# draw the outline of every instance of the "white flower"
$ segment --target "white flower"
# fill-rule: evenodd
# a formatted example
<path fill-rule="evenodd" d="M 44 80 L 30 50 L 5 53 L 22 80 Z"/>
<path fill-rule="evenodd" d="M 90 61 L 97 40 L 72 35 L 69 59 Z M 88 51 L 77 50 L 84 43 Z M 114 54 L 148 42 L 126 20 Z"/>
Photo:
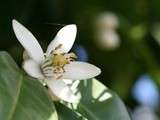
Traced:
<path fill-rule="evenodd" d="M 71 81 L 87 79 L 92 78 L 100 74 L 101 70 L 95 66 L 91 64 L 83 62 L 75 61 L 76 55 L 73 53 L 68 53 L 72 47 L 73 44 L 75 40 L 77 29 L 76 25 L 73 24 L 64 26 L 57 34 L 54 39 L 48 46 L 46 53 L 44 53 L 41 47 L 36 39 L 29 30 L 25 28 L 25 27 L 15 20 L 12 21 L 13 27 L 13 29 L 18 40 L 22 45 L 24 47 L 27 54 L 28 55 L 27 59 L 25 59 L 23 63 L 23 67 L 27 74 L 31 76 L 40 80 L 45 80 L 46 83 L 49 88 L 53 93 L 55 95 L 59 98 L 65 101 L 70 102 L 75 102 L 77 99 L 70 86 L 63 80 L 68 79 Z"/>
<path fill-rule="evenodd" d="M 102 30 L 102 28 L 105 29 L 109 29 L 116 30 L 119 26 L 119 21 L 118 17 L 115 13 L 111 12 L 104 12 L 98 15 L 96 20 L 96 24 L 99 29 L 99 26 Z"/>
<path fill-rule="evenodd" d="M 99 45 L 100 48 L 108 50 L 113 50 L 119 47 L 120 45 L 120 38 L 117 32 L 116 31 L 116 30 L 119 26 L 119 21 L 117 15 L 111 12 L 103 12 L 105 13 L 101 13 L 97 18 L 95 22 L 96 28 L 95 34 L 95 38 L 97 45 Z"/>
<path fill-rule="evenodd" d="M 96 38 L 97 40 L 97 44 L 102 48 L 108 50 L 113 50 L 119 47 L 120 45 L 120 40 L 119 36 L 117 32 L 113 30 L 107 30 L 109 29 L 106 30 L 97 32 Z"/>

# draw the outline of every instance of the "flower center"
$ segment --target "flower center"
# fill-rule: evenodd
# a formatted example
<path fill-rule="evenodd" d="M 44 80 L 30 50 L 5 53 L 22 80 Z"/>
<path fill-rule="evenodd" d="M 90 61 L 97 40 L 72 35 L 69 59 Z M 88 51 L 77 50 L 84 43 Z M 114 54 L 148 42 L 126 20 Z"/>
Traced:
<path fill-rule="evenodd" d="M 51 56 L 46 58 L 46 59 L 42 65 L 41 68 L 43 73 L 45 77 L 49 78 L 60 79 L 63 75 L 63 74 L 65 71 L 64 67 L 66 64 L 70 64 L 70 62 L 75 61 L 75 59 L 78 57 L 73 53 L 56 53 L 57 48 L 55 48 L 55 49 L 51 54 Z"/>

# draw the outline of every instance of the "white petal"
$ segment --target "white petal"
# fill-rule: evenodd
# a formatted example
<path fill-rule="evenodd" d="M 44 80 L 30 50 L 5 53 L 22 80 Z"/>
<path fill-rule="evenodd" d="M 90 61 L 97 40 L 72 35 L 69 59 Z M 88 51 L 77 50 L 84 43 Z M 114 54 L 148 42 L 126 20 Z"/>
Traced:
<path fill-rule="evenodd" d="M 56 52 L 61 53 L 65 53 L 69 52 L 73 45 L 76 37 L 77 29 L 76 25 L 72 24 L 73 25 L 68 25 L 64 27 L 59 31 L 54 39 L 55 40 L 52 40 L 47 49 L 46 54 L 48 55 L 57 47 L 61 44 L 62 44 L 62 47 L 57 50 Z"/>
<path fill-rule="evenodd" d="M 26 50 L 24 50 L 23 55 L 23 60 L 26 60 L 31 59 Z"/>
<path fill-rule="evenodd" d="M 76 97 L 68 86 L 61 80 L 55 80 L 49 79 L 51 80 L 46 80 L 48 87 L 50 88 L 54 95 L 55 95 L 61 99 L 70 103 L 72 103 L 77 101 L 77 97 Z"/>
<path fill-rule="evenodd" d="M 79 80 L 75 80 L 75 82 L 74 80 L 70 89 L 74 92 L 72 93 L 76 93 L 78 90 L 78 86 L 80 82 Z"/>
<path fill-rule="evenodd" d="M 30 59 L 31 60 L 28 60 L 24 61 L 23 66 L 23 67 L 27 74 L 35 78 L 41 79 L 45 78 L 44 77 L 40 69 L 40 68 L 39 64 L 34 61 Z"/>
<path fill-rule="evenodd" d="M 92 78 L 100 74 L 101 72 L 101 70 L 97 67 L 91 64 L 83 62 L 72 62 L 69 64 L 65 65 L 64 70 L 65 68 L 65 71 L 63 75 L 63 79 L 79 80 L 88 79 Z"/>
<path fill-rule="evenodd" d="M 73 81 L 74 80 L 67 79 L 63 79 L 63 82 L 68 85 L 72 85 Z"/>
<path fill-rule="evenodd" d="M 68 85 L 73 92 L 74 93 L 76 93 L 78 89 L 78 86 L 80 82 L 81 81 L 77 80 L 74 81 L 70 79 L 63 79 L 63 82 Z"/>
<path fill-rule="evenodd" d="M 30 57 L 37 62 L 40 63 L 44 60 L 44 54 L 42 49 L 35 37 L 34 37 L 30 31 L 17 21 L 15 20 L 13 20 L 12 23 L 14 32 L 17 38 L 22 45 L 25 49 Z"/>

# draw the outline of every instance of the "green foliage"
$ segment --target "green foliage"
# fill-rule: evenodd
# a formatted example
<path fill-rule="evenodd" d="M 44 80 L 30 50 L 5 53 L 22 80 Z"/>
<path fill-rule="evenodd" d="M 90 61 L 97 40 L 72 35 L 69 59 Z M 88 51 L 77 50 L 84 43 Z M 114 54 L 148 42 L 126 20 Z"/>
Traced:
<path fill-rule="evenodd" d="M 81 82 L 80 87 L 80 91 L 82 95 L 82 98 L 78 106 L 78 112 L 79 112 L 84 116 L 90 120 L 126 120 L 130 120 L 130 118 L 127 111 L 119 97 L 112 91 L 107 88 L 101 83 L 98 81 L 94 79 L 90 80 Z"/>
<path fill-rule="evenodd" d="M 75 112 L 64 105 L 59 103 L 55 104 L 56 106 L 57 111 L 59 118 L 59 120 L 83 120 L 83 117 L 79 115 Z"/>
<path fill-rule="evenodd" d="M 56 103 L 56 109 L 46 89 L 37 81 L 32 78 L 25 76 L 15 63 L 11 57 L 5 52 L 0 52 L 0 120 L 59 120 L 74 120 L 86 120 L 84 119 L 93 120 L 130 120 L 130 118 L 127 111 L 119 97 L 113 92 L 107 88 L 101 83 L 95 79 L 89 80 L 85 80 L 80 83 L 79 89 L 81 93 L 81 101 L 77 104 L 72 104 L 78 108 L 74 109 L 71 109 L 60 103 Z"/>
<path fill-rule="evenodd" d="M 45 89 L 44 88 L 40 83 L 29 78 L 25 76 L 24 76 L 11 57 L 5 52 L 0 52 L 0 120 L 46 120 L 51 117 L 55 117 L 55 119 L 53 120 L 56 120 L 56 113 L 54 105 L 51 100 L 48 96 Z"/>

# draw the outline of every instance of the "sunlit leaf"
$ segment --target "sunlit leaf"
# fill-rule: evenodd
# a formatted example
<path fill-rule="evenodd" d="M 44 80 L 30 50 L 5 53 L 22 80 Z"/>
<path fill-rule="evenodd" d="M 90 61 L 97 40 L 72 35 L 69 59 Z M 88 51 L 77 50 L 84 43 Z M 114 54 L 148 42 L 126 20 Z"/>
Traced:
<path fill-rule="evenodd" d="M 79 112 L 85 117 L 90 120 L 130 120 L 129 114 L 128 113 L 123 103 L 119 97 L 112 91 L 110 90 L 101 83 L 98 81 L 94 79 L 90 80 L 85 80 L 80 83 L 80 93 L 81 91 L 82 98 L 79 104 L 78 105 L 78 112 Z"/>

